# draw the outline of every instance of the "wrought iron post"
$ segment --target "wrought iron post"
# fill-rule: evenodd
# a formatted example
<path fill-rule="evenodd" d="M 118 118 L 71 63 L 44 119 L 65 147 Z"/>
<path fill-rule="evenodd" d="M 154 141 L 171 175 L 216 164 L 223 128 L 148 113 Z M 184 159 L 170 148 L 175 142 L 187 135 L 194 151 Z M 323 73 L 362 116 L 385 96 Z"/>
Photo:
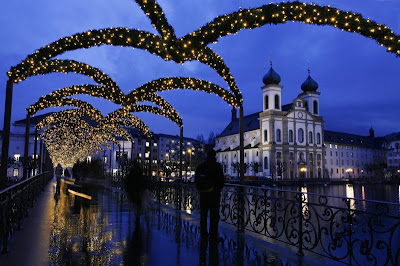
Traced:
<path fill-rule="evenodd" d="M 39 158 L 38 163 L 39 169 L 39 173 L 43 173 L 42 161 L 43 151 L 43 143 L 42 139 L 40 139 L 39 150 Z"/>
<path fill-rule="evenodd" d="M 302 193 L 300 189 L 299 193 L 297 193 L 298 209 L 299 210 L 298 217 L 298 234 L 299 240 L 298 244 L 299 244 L 297 255 L 302 256 L 304 256 L 303 249 L 303 191 Z"/>
<path fill-rule="evenodd" d="M 36 170 L 38 165 L 37 150 L 38 135 L 38 131 L 35 125 L 35 135 L 34 139 L 35 137 L 34 146 L 34 160 L 33 158 L 34 165 L 33 163 L 34 167 L 34 175 L 36 174 Z"/>
<path fill-rule="evenodd" d="M 345 200 L 345 204 L 347 205 L 348 213 L 347 218 L 349 225 L 348 233 L 349 237 L 348 246 L 349 264 L 350 265 L 352 265 L 353 250 L 352 235 L 352 227 L 353 219 L 352 217 L 353 215 L 351 207 L 351 199 L 347 198 Z"/>
<path fill-rule="evenodd" d="M 243 185 L 244 181 L 244 139 L 243 117 L 243 105 L 241 105 L 239 109 L 239 127 L 240 127 L 239 131 L 239 135 L 240 141 L 239 139 L 240 145 L 240 155 L 239 153 L 240 161 L 240 184 Z"/>
<path fill-rule="evenodd" d="M 0 172 L 0 188 L 4 188 L 6 184 L 7 180 L 7 165 L 9 153 L 9 147 L 10 129 L 11 119 L 12 103 L 13 83 L 10 78 L 7 82 L 6 91 L 5 103 L 4 118 L 3 134 L 2 147 L 2 152 Z"/>
<path fill-rule="evenodd" d="M 179 157 L 180 163 L 179 177 L 182 181 L 182 177 L 183 165 L 182 166 L 183 160 L 182 156 L 183 154 L 183 125 L 181 125 L 180 128 L 180 159 Z"/>
<path fill-rule="evenodd" d="M 24 153 L 23 172 L 23 180 L 27 179 L 28 175 L 28 170 L 29 152 L 29 142 L 30 124 L 30 113 L 28 110 L 26 118 L 25 138 Z"/>
<path fill-rule="evenodd" d="M 150 136 L 149 139 L 149 152 L 148 150 L 149 154 L 149 165 L 148 174 L 151 179 L 152 173 L 152 158 L 151 160 L 152 154 L 151 150 L 152 148 L 152 140 Z"/>
<path fill-rule="evenodd" d="M 243 118 L 243 105 L 241 105 L 239 109 L 239 139 L 240 151 L 239 155 L 240 163 L 239 172 L 240 184 L 243 185 L 244 183 L 244 139 Z M 238 187 L 238 226 L 237 231 L 240 233 L 244 233 L 245 222 L 244 211 L 244 188 L 245 187 L 242 186 Z"/>

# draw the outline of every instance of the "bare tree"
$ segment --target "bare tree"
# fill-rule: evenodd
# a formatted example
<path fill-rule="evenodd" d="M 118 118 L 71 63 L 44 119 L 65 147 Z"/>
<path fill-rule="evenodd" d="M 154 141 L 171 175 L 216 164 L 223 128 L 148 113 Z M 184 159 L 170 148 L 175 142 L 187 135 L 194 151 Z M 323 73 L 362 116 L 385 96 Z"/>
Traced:
<path fill-rule="evenodd" d="M 203 134 L 199 134 L 198 136 L 197 134 L 196 140 L 202 143 L 205 143 L 204 135 Z"/>
<path fill-rule="evenodd" d="M 251 161 L 250 166 L 253 171 L 253 173 L 255 176 L 257 172 L 258 173 L 260 169 L 260 163 L 258 162 L 252 162 Z"/>
<path fill-rule="evenodd" d="M 287 165 L 286 162 L 281 162 L 283 161 L 278 160 L 276 164 L 271 164 L 271 173 L 274 178 L 274 174 L 276 171 L 277 176 L 281 176 L 281 179 L 283 174 L 287 169 Z"/>
<path fill-rule="evenodd" d="M 216 135 L 213 131 L 211 131 L 208 138 L 208 144 L 214 144 L 214 142 Z"/>

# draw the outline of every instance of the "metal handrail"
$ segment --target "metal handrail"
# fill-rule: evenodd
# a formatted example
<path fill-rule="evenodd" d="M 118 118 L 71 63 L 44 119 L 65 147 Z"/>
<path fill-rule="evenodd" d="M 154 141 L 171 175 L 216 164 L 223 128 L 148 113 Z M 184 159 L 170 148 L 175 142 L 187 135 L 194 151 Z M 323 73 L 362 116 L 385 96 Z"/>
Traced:
<path fill-rule="evenodd" d="M 400 265 L 398 255 L 400 251 L 400 243 L 397 238 L 400 233 L 400 204 L 389 202 L 326 195 L 322 194 L 272 188 L 231 184 L 227 184 L 222 191 L 220 207 L 221 221 L 237 226 L 238 232 L 250 231 L 268 238 L 296 247 L 299 255 L 309 252 L 351 265 L 385 264 Z M 194 184 L 159 182 L 155 182 L 154 199 L 163 204 L 172 205 L 176 208 L 189 213 L 200 210 L 199 195 Z M 364 209 L 356 209 L 356 204 L 365 204 Z"/>
<path fill-rule="evenodd" d="M 51 172 L 45 172 L 22 181 L 16 184 L 6 188 L 0 191 L 0 247 L 3 253 L 8 251 L 8 240 L 15 230 L 21 229 L 21 221 L 28 213 L 29 208 L 33 206 L 34 200 L 40 195 L 47 183 L 51 180 L 52 176 Z"/>

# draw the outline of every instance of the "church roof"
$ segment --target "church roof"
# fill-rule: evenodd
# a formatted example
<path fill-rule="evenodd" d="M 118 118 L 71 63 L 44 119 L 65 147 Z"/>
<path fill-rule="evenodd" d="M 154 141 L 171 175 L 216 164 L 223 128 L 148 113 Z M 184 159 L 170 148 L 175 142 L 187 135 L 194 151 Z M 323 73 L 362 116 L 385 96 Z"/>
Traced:
<path fill-rule="evenodd" d="M 260 128 L 260 123 L 258 119 L 259 117 L 259 112 L 257 112 L 243 117 L 243 124 L 244 132 L 255 130 Z M 230 122 L 228 126 L 223 130 L 221 134 L 216 137 L 218 138 L 223 137 L 231 135 L 238 134 L 239 132 L 239 119 L 235 119 L 235 120 Z"/>
<path fill-rule="evenodd" d="M 292 109 L 293 105 L 293 103 L 289 103 L 291 104 L 282 105 L 282 111 L 290 111 Z"/>
<path fill-rule="evenodd" d="M 316 81 L 311 78 L 310 73 L 307 78 L 303 83 L 301 86 L 301 89 L 305 92 L 313 92 L 317 91 L 318 87 L 318 85 Z"/>
<path fill-rule="evenodd" d="M 273 70 L 272 65 L 271 66 L 268 72 L 264 75 L 263 80 L 263 82 L 265 85 L 274 84 L 278 85 L 280 83 L 281 79 L 281 77 Z"/>
<path fill-rule="evenodd" d="M 379 137 L 373 138 L 369 136 L 364 136 L 346 133 L 332 131 L 328 130 L 324 130 L 324 138 L 325 142 L 332 143 L 336 143 L 344 145 L 349 145 L 362 146 L 366 148 L 381 148 L 384 143 L 386 139 L 385 137 Z"/>

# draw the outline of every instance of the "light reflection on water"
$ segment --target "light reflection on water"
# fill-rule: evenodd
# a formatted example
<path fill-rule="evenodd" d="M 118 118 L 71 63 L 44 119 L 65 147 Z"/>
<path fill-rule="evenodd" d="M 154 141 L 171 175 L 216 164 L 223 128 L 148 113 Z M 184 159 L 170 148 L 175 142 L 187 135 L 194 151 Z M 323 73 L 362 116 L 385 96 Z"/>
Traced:
<path fill-rule="evenodd" d="M 94 197 L 89 200 L 65 193 L 65 187 L 63 187 L 60 194 L 55 196 L 54 201 L 54 219 L 50 237 L 49 255 L 52 262 L 58 264 L 62 264 L 67 263 L 71 265 L 110 265 L 121 264 L 124 260 L 124 251 L 127 245 L 128 238 L 135 226 L 133 216 L 129 210 L 128 204 L 124 202 L 116 195 L 111 194 L 101 190 L 91 189 L 86 193 Z"/>

